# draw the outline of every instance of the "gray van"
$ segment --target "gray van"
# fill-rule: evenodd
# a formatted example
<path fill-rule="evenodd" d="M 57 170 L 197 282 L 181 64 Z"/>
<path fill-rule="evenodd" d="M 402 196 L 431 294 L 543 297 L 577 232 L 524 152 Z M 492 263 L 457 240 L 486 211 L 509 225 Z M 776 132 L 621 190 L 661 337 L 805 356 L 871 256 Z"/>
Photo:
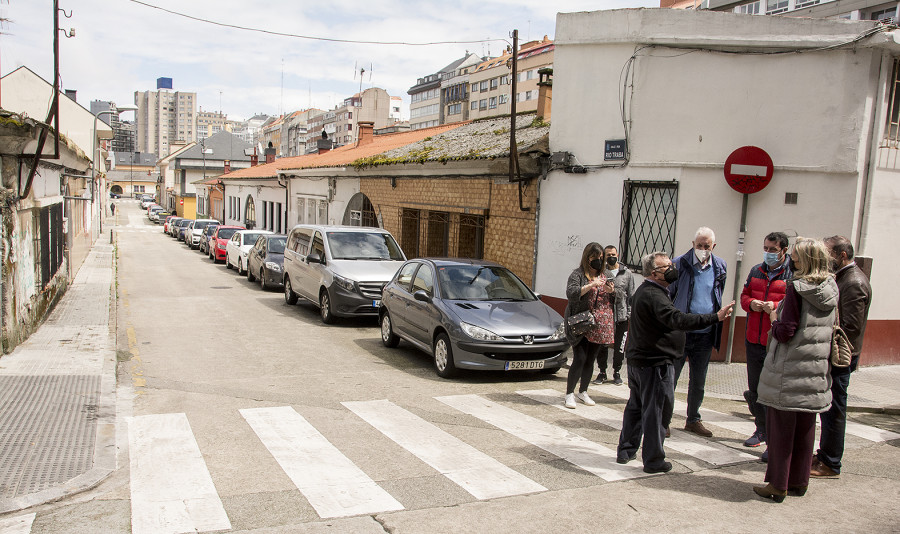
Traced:
<path fill-rule="evenodd" d="M 382 289 L 406 259 L 400 247 L 390 233 L 382 229 L 350 226 L 308 225 L 297 225 L 289 233 L 284 253 L 284 292 L 286 304 L 293 305 L 301 297 L 318 305 L 323 323 L 330 324 L 338 317 L 365 316 L 377 316 L 381 300 Z"/>

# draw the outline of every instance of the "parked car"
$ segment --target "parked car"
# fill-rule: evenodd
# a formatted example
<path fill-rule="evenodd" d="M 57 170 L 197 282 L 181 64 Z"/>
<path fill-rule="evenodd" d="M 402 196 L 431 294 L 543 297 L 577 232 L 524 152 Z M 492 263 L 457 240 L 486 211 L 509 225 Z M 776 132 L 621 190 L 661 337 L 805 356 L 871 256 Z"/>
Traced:
<path fill-rule="evenodd" d="M 152 196 L 146 195 L 139 197 L 140 199 L 140 205 L 142 209 L 146 210 L 150 205 L 155 204 L 155 200 Z"/>
<path fill-rule="evenodd" d="M 236 232 L 245 228 L 241 226 L 219 226 L 215 231 L 211 233 L 208 243 L 208 256 L 215 263 L 225 260 L 227 243 Z"/>
<path fill-rule="evenodd" d="M 282 234 L 268 234 L 260 236 L 249 252 L 246 260 L 248 281 L 252 282 L 258 279 L 263 290 L 273 286 L 283 286 L 283 267 L 284 253 L 287 236 Z"/>
<path fill-rule="evenodd" d="M 169 215 L 164 222 L 163 229 L 164 233 L 171 235 L 171 227 L 176 221 L 182 219 L 175 215 Z"/>
<path fill-rule="evenodd" d="M 196 219 L 189 225 L 190 231 L 185 230 L 185 243 L 189 248 L 194 249 L 198 247 L 201 234 L 204 228 L 211 224 L 220 224 L 216 219 Z"/>
<path fill-rule="evenodd" d="M 209 239 L 212 234 L 219 225 L 218 220 L 215 224 L 211 224 L 206 227 L 201 234 L 200 239 L 198 246 L 198 250 L 202 253 L 207 254 L 209 253 L 208 244 Z"/>
<path fill-rule="evenodd" d="M 349 226 L 297 225 L 290 231 L 284 255 L 284 291 L 286 304 L 295 304 L 299 296 L 318 305 L 322 321 L 328 325 L 338 317 L 377 315 L 380 303 L 382 287 L 391 279 L 406 257 L 392 235 L 384 229 Z"/>
<path fill-rule="evenodd" d="M 193 220 L 183 218 L 176 221 L 172 229 L 172 236 L 180 241 L 184 241 L 184 235 L 185 231 L 192 221 Z"/>
<path fill-rule="evenodd" d="M 192 219 L 184 228 L 180 235 L 180 240 L 190 247 L 188 248 L 193 248 L 193 246 L 188 244 L 192 242 L 191 239 L 192 234 L 193 226 L 196 221 Z"/>
<path fill-rule="evenodd" d="M 170 213 L 167 211 L 160 211 L 155 214 L 151 220 L 158 225 L 164 224 L 166 218 L 170 216 Z"/>
<path fill-rule="evenodd" d="M 226 245 L 225 256 L 225 266 L 229 269 L 236 267 L 239 275 L 245 274 L 248 254 L 255 244 L 260 235 L 271 234 L 271 232 L 262 230 L 241 230 L 236 232 L 228 241 Z"/>
<path fill-rule="evenodd" d="M 420 258 L 406 262 L 384 290 L 379 315 L 382 343 L 388 347 L 395 347 L 401 338 L 433 357 L 437 374 L 444 378 L 452 377 L 460 369 L 501 370 L 539 370 L 546 373 L 555 373 L 566 361 L 565 352 L 568 346 L 563 318 L 534 294 L 514 273 L 498 264 L 481 260 Z"/>
<path fill-rule="evenodd" d="M 117 199 L 121 198 L 121 194 L 119 193 L 114 192 L 110 192 L 109 195 L 111 199 Z"/>
<path fill-rule="evenodd" d="M 149 220 L 155 222 L 157 219 L 157 214 L 166 210 L 163 207 L 158 205 L 154 205 L 148 208 L 147 215 Z"/>

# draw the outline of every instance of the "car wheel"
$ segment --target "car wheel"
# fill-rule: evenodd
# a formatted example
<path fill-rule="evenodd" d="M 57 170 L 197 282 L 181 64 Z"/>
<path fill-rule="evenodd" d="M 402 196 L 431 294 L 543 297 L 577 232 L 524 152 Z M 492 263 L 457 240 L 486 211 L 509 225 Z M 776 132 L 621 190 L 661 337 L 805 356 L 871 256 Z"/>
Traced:
<path fill-rule="evenodd" d="M 434 343 L 433 351 L 436 371 L 439 376 L 443 378 L 450 378 L 458 374 L 453 360 L 451 344 L 449 338 L 446 334 L 443 333 L 438 335 Z"/>
<path fill-rule="evenodd" d="M 261 268 L 259 273 L 260 285 L 262 290 L 265 291 L 269 289 L 266 283 L 266 278 L 265 278 L 263 269 Z"/>
<path fill-rule="evenodd" d="M 239 275 L 244 275 L 245 273 L 242 262 L 239 258 L 238 260 L 237 267 L 237 271 Z"/>
<path fill-rule="evenodd" d="M 391 319 L 389 314 L 386 310 L 382 315 L 381 320 L 381 337 L 383 344 L 387 347 L 392 348 L 397 346 L 399 342 L 399 337 L 393 333 Z"/>
<path fill-rule="evenodd" d="M 289 277 L 285 277 L 284 286 L 285 289 L 284 294 L 286 304 L 291 305 L 296 304 L 298 299 L 297 294 L 293 292 Z"/>
<path fill-rule="evenodd" d="M 319 300 L 321 321 L 326 324 L 332 324 L 335 320 L 332 309 L 329 295 L 327 289 L 323 288 L 320 293 Z"/>
<path fill-rule="evenodd" d="M 232 269 L 232 265 L 228 260 L 227 254 L 226 253 L 225 264 L 226 269 Z"/>
<path fill-rule="evenodd" d="M 247 271 L 246 269 L 247 278 L 249 282 L 255 282 L 255 277 L 252 272 L 248 265 Z"/>

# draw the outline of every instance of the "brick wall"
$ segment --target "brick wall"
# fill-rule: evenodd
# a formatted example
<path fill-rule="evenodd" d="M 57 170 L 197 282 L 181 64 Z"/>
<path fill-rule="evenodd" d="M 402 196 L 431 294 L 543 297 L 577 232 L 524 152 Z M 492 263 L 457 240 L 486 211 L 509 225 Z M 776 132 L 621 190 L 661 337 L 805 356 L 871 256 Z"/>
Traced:
<path fill-rule="evenodd" d="M 529 207 L 531 211 L 520 211 L 519 206 L 518 186 L 514 184 L 495 183 L 495 178 L 397 178 L 393 187 L 389 178 L 361 178 L 359 190 L 369 198 L 377 215 L 381 216 L 384 227 L 399 239 L 401 235 L 401 209 L 407 208 L 420 210 L 419 233 L 419 252 L 425 254 L 429 230 L 428 213 L 437 212 L 449 215 L 449 228 L 447 234 L 448 257 L 457 257 L 460 253 L 460 214 L 485 215 L 483 234 L 483 258 L 507 266 L 527 284 L 531 285 L 534 266 L 534 243 L 536 200 L 536 184 L 533 180 L 524 186 L 523 205 Z M 473 248 L 466 242 L 461 249 L 467 251 Z M 464 235 L 473 235 L 471 227 Z M 432 224 L 432 237 L 436 225 Z M 412 257 L 413 252 L 405 250 Z"/>

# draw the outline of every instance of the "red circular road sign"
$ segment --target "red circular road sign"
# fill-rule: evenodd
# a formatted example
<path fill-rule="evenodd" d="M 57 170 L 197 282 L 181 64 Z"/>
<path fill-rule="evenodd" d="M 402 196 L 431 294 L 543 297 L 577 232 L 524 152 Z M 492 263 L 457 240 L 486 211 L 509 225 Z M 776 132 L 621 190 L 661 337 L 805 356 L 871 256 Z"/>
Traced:
<path fill-rule="evenodd" d="M 762 149 L 754 146 L 744 146 L 731 153 L 725 161 L 724 174 L 729 186 L 740 193 L 751 194 L 760 191 L 768 185 L 772 178 L 774 167 L 771 157 Z"/>

